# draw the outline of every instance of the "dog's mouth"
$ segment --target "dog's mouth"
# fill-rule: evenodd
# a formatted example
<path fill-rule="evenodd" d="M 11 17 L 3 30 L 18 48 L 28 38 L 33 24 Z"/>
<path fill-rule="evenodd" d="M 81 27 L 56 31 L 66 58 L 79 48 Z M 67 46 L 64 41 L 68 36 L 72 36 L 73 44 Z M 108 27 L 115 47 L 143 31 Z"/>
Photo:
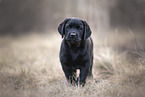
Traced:
<path fill-rule="evenodd" d="M 79 45 L 81 41 L 82 40 L 66 40 L 69 44 L 74 45 Z"/>
<path fill-rule="evenodd" d="M 66 40 L 71 44 L 76 44 L 80 43 L 80 41 L 70 40 Z"/>

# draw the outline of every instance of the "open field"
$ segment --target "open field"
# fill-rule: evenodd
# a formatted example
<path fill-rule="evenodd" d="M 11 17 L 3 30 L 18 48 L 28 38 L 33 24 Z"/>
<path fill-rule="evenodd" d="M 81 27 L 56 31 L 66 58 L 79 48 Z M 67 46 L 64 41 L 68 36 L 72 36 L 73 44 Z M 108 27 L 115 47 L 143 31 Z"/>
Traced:
<path fill-rule="evenodd" d="M 145 97 L 145 41 L 145 37 L 144 33 L 136 34 L 130 31 L 129 33 L 120 33 L 111 31 L 106 37 L 102 37 L 96 34 L 93 34 L 94 46 L 94 64 L 93 69 L 94 79 L 90 80 L 88 79 L 86 84 L 84 88 L 71 86 L 72 85 L 68 84 L 64 76 L 59 60 L 59 49 L 61 41 L 61 36 L 56 32 L 58 34 L 34 34 L 19 36 L 18 37 L 14 36 L 8 36 L 0 37 L 0 97 Z"/>

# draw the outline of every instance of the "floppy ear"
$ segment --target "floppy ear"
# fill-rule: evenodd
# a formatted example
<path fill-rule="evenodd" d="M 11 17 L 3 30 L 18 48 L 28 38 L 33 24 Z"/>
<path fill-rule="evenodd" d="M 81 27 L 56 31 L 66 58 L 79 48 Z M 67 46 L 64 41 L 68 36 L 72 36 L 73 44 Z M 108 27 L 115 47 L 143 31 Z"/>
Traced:
<path fill-rule="evenodd" d="M 65 34 L 65 26 L 67 22 L 67 21 L 71 20 L 68 18 L 64 20 L 58 27 L 58 31 L 62 36 L 63 39 L 63 35 Z"/>
<path fill-rule="evenodd" d="M 87 22 L 85 21 L 83 21 L 84 27 L 83 38 L 84 40 L 88 38 L 89 36 L 90 38 L 91 33 L 92 33 L 90 28 Z"/>

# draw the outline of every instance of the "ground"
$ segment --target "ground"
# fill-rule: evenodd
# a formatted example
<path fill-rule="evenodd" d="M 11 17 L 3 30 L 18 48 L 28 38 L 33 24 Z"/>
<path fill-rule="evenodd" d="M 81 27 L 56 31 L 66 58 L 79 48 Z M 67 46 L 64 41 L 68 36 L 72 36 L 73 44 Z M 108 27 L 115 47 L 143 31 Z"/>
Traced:
<path fill-rule="evenodd" d="M 61 42 L 61 37 L 56 30 L 51 34 L 29 34 L 18 36 L 6 36 L 0 37 L 0 97 L 145 97 L 145 47 L 144 43 L 145 41 L 144 37 L 144 33 L 135 33 L 131 31 L 124 31 L 120 32 L 116 31 L 109 32 L 105 35 L 95 34 L 92 35 L 94 43 L 94 62 L 93 71 L 94 79 L 87 79 L 87 83 L 86 83 L 85 87 L 76 87 L 69 84 L 66 80 L 59 61 L 59 50 Z"/>

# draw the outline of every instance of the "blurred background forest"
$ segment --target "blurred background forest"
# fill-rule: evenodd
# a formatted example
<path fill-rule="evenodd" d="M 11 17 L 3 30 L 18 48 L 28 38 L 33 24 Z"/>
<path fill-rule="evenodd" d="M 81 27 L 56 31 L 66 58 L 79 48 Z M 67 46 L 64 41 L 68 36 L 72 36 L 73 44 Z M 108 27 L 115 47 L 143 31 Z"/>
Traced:
<path fill-rule="evenodd" d="M 60 22 L 67 17 L 79 17 L 89 22 L 89 23 L 92 28 L 93 29 L 97 31 L 102 31 L 106 32 L 111 29 L 129 29 L 134 30 L 138 32 L 144 32 L 145 28 L 145 0 L 0 0 L 0 35 L 11 34 L 17 34 L 35 32 L 41 32 L 39 33 L 45 32 L 49 33 L 52 30 L 57 30 L 57 27 Z"/>

